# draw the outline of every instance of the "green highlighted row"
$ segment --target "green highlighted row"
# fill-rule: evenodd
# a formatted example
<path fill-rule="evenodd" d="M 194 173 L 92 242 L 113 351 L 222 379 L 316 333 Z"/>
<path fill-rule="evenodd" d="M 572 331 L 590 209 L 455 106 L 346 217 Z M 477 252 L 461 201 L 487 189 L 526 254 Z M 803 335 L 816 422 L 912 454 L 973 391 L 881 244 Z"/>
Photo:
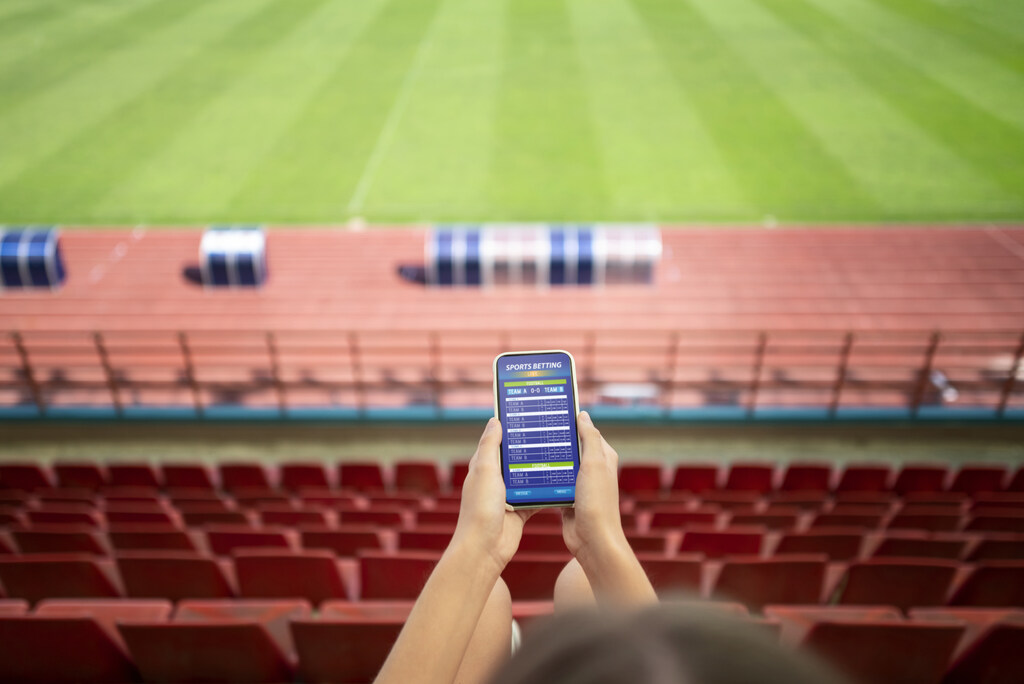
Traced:
<path fill-rule="evenodd" d="M 517 464 L 509 464 L 509 470 L 541 469 L 573 467 L 573 461 L 565 461 L 563 462 L 529 463 Z"/>
<path fill-rule="evenodd" d="M 506 387 L 531 386 L 542 385 L 557 385 L 566 384 L 566 379 L 541 380 L 520 381 L 506 382 L 504 383 Z"/>

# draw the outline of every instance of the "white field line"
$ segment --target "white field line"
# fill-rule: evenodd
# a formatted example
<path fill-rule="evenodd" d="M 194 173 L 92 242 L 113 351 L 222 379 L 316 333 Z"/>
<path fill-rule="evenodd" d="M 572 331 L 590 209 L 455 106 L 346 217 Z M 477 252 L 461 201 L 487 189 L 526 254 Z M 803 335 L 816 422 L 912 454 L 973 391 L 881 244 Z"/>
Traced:
<path fill-rule="evenodd" d="M 428 53 L 433 41 L 436 28 L 444 7 L 438 7 L 429 27 L 426 35 L 419 45 L 411 66 L 405 75 L 398 95 L 380 132 L 370 157 L 367 162 L 362 175 L 347 206 L 348 214 L 354 215 L 362 211 L 368 193 L 374 181 L 379 167 L 391 146 L 395 132 L 405 112 L 413 90 L 413 86 L 423 68 Z"/>

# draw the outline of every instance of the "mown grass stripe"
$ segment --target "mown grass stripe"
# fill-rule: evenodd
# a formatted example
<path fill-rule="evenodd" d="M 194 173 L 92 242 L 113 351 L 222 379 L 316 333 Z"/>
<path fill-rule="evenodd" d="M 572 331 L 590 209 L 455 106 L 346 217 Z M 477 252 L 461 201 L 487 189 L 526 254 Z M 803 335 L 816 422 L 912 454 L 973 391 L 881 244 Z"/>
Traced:
<path fill-rule="evenodd" d="M 271 221 L 294 221 L 341 220 L 344 216 L 344 198 L 350 196 L 362 172 L 387 113 L 393 104 L 420 40 L 430 24 L 438 6 L 438 0 L 392 0 L 374 19 L 334 70 L 317 95 L 311 99 L 290 128 L 282 134 L 277 143 L 229 204 L 229 210 Z"/>
<path fill-rule="evenodd" d="M 608 197 L 603 166 L 587 93 L 564 0 L 508 0 L 503 43 L 503 68 L 495 127 L 495 147 L 488 182 L 488 192 L 496 216 L 514 220 L 591 220 L 607 215 Z"/>
<path fill-rule="evenodd" d="M 324 3 L 277 44 L 260 51 L 250 69 L 176 133 L 174 140 L 157 153 L 149 156 L 141 168 L 118 184 L 89 209 L 94 216 L 112 217 L 119 223 L 231 222 L 247 219 L 228 210 L 228 204 L 283 133 L 292 125 L 310 98 L 316 96 L 340 60 L 383 5 L 385 0 L 373 0 L 357 3 Z M 248 216 L 247 221 L 262 221 L 261 217 Z"/>
<path fill-rule="evenodd" d="M 39 28 L 40 23 L 50 19 L 58 18 L 63 14 L 70 11 L 66 6 L 61 6 L 55 1 L 40 0 L 36 2 L 25 3 L 18 7 L 13 7 L 2 15 L 0 15 L 0 39 L 5 39 L 19 34 L 26 31 L 33 31 Z"/>
<path fill-rule="evenodd" d="M 1024 74 L 1024 39 L 1005 28 L 1001 30 L 978 23 L 968 12 L 960 11 L 954 6 L 939 5 L 930 0 L 872 0 L 885 8 L 901 15 L 910 20 L 942 33 L 963 45 L 968 49 L 985 55 L 1004 66 Z"/>
<path fill-rule="evenodd" d="M 803 0 L 757 0 L 767 9 L 798 31 L 854 74 L 866 85 L 934 138 L 971 163 L 977 173 L 989 178 L 1017 198 L 1024 198 L 1024 167 L 1019 163 L 1024 157 L 1024 133 L 973 104 L 964 97 L 916 68 L 911 64 L 849 28 L 846 20 L 837 19 Z M 977 215 L 985 216 L 990 209 L 979 206 Z"/>
<path fill-rule="evenodd" d="M 79 21 L 74 35 L 65 35 L 59 44 L 51 45 L 45 42 L 40 44 L 41 49 L 26 51 L 20 60 L 4 67 L 0 72 L 0 94 L 14 101 L 26 100 L 85 69 L 110 52 L 148 39 L 149 27 L 173 23 L 198 7 L 195 3 L 142 0 L 126 9 L 126 13 L 112 18 L 109 22 L 97 25 Z M 71 15 L 75 10 L 67 9 Z"/>
<path fill-rule="evenodd" d="M 705 19 L 689 3 L 672 0 L 632 0 L 658 46 L 664 60 L 691 102 L 729 164 L 742 190 L 758 212 L 788 220 L 808 220 L 877 215 L 879 207 L 843 164 L 832 156 L 789 109 L 774 90 L 765 85 Z"/>
<path fill-rule="evenodd" d="M 448 0 L 439 10 L 430 51 L 410 93 L 406 114 L 396 129 L 388 154 L 383 156 L 373 186 L 366 199 L 363 212 L 376 220 L 393 221 L 441 220 L 446 221 L 488 220 L 495 218 L 487 201 L 485 185 L 493 147 L 493 132 L 500 75 L 505 4 L 503 0 Z"/>
<path fill-rule="evenodd" d="M 1021 208 L 1019 202 L 942 144 L 934 140 L 829 55 L 754 0 L 690 0 L 764 82 L 769 85 L 830 153 L 845 165 L 889 217 L 903 219 L 960 218 L 974 206 L 985 206 L 997 212 Z"/>
<path fill-rule="evenodd" d="M 288 34 L 289 30 L 326 0 L 290 0 L 286 4 L 265 0 L 248 4 L 249 12 L 219 40 L 209 44 L 121 107 L 85 130 L 54 153 L 0 189 L 0 207 L 15 197 L 22 202 L 36 200 L 40 209 L 43 205 L 84 207 L 95 203 L 114 185 L 131 176 L 150 155 L 159 150 L 213 98 L 249 68 L 257 53 L 253 48 L 271 46 Z"/>
<path fill-rule="evenodd" d="M 604 0 L 598 12 L 590 0 L 569 0 L 572 24 L 602 154 L 610 197 L 608 217 L 629 220 L 692 220 L 698 218 L 736 219 L 751 216 L 752 210 L 739 191 L 734 178 L 714 142 L 660 58 L 657 48 L 627 0 Z"/>

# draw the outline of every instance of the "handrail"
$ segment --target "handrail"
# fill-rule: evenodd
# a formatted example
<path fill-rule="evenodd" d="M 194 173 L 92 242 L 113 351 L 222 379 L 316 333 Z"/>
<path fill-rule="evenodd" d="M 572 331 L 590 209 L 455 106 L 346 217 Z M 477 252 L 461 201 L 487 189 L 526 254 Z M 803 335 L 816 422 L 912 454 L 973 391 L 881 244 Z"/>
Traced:
<path fill-rule="evenodd" d="M 484 407 L 490 404 L 490 359 L 499 352 L 517 348 L 550 347 L 561 338 L 577 355 L 581 400 L 586 404 L 648 404 L 668 414 L 678 408 L 734 405 L 749 415 L 773 407 L 819 407 L 832 417 L 845 408 L 906 408 L 913 417 L 926 405 L 950 405 L 932 376 L 939 370 L 960 396 L 959 405 L 990 409 L 995 417 L 1004 417 L 1008 408 L 1023 406 L 1019 378 L 1024 368 L 1024 332 L 1017 330 L 972 331 L 782 330 L 472 330 L 409 329 L 384 331 L 327 327 L 314 330 L 104 330 L 74 332 L 63 330 L 10 330 L 0 334 L 0 408 L 34 404 L 41 415 L 54 406 L 86 405 L 110 407 L 119 415 L 131 407 L 191 406 L 199 417 L 212 405 L 270 406 L 284 416 L 295 406 L 352 407 L 361 412 L 382 406 Z"/>

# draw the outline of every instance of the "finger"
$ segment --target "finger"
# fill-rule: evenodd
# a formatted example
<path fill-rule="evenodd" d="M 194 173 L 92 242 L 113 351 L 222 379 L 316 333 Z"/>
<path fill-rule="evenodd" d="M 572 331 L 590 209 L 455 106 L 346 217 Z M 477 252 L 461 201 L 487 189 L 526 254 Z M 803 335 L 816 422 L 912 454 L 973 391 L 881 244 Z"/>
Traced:
<path fill-rule="evenodd" d="M 496 458 L 502 435 L 502 430 L 500 422 L 497 418 L 491 417 L 487 423 L 479 441 L 477 449 L 472 459 L 471 465 L 484 466 L 492 466 L 497 467 L 498 459 Z"/>
<path fill-rule="evenodd" d="M 577 421 L 577 429 L 581 442 L 581 466 L 586 462 L 599 459 L 603 454 L 602 438 L 600 433 L 594 425 L 588 413 L 584 411 L 578 414 Z"/>
<path fill-rule="evenodd" d="M 617 469 L 618 463 L 618 455 L 616 451 L 602 436 L 602 451 L 607 463 L 613 468 Z"/>

